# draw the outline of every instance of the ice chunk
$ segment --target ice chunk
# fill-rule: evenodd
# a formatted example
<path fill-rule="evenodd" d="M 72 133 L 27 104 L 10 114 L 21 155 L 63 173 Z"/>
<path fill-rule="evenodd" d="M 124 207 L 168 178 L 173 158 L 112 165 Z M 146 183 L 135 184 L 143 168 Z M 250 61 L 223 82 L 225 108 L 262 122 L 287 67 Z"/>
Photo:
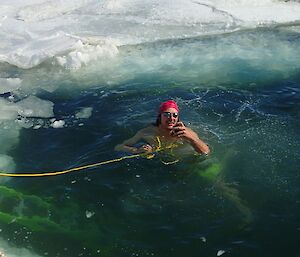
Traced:
<path fill-rule="evenodd" d="M 16 122 L 23 128 L 29 128 L 34 126 L 32 125 L 34 125 L 32 121 L 26 118 L 23 117 L 16 120 Z"/>
<path fill-rule="evenodd" d="M 47 118 L 52 117 L 54 116 L 53 109 L 54 104 L 50 101 L 46 100 L 43 100 L 37 97 L 33 96 L 30 96 L 25 99 L 17 103 L 18 108 L 18 112 L 21 116 L 28 117 L 36 117 Z"/>
<path fill-rule="evenodd" d="M 89 118 L 92 114 L 92 112 L 93 108 L 91 107 L 87 107 L 83 108 L 78 112 L 75 114 L 76 118 L 80 118 L 81 119 L 85 118 L 85 119 Z"/>
<path fill-rule="evenodd" d="M 65 125 L 65 121 L 61 120 L 55 120 L 52 124 L 51 126 L 54 128 L 61 128 Z"/>
<path fill-rule="evenodd" d="M 11 92 L 19 88 L 20 88 L 22 80 L 18 78 L 0 78 L 0 94 L 7 93 L 7 92 Z"/>
<path fill-rule="evenodd" d="M 0 98 L 0 121 L 3 120 L 13 120 L 17 118 L 18 114 L 18 106 L 17 108 L 16 104 L 10 102 L 5 99 Z"/>
<path fill-rule="evenodd" d="M 5 51 L 1 51 L 0 47 L 0 62 L 6 62 L 24 69 L 28 69 L 38 65 L 46 60 L 51 58 L 64 52 L 76 49 L 77 39 L 65 34 L 64 32 L 59 31 L 52 34 L 50 33 L 43 36 L 43 33 L 40 33 L 40 37 L 35 39 L 25 41 L 19 44 L 14 46 L 14 48 L 9 48 Z"/>
<path fill-rule="evenodd" d="M 89 218 L 90 218 L 95 215 L 95 212 L 90 211 L 86 210 L 86 217 Z"/>
<path fill-rule="evenodd" d="M 63 66 L 67 69 L 78 69 L 85 65 L 89 64 L 91 62 L 102 58 L 102 59 L 106 60 L 107 58 L 111 58 L 118 54 L 118 52 L 119 52 L 117 47 L 113 42 L 109 40 L 104 40 L 101 44 L 95 45 L 84 44 L 80 41 L 77 45 L 77 49 L 64 56 L 58 56 L 56 59 L 59 65 Z"/>
<path fill-rule="evenodd" d="M 205 243 L 207 241 L 205 237 L 200 237 L 201 241 Z"/>
<path fill-rule="evenodd" d="M 222 250 L 220 250 L 217 252 L 217 256 L 219 256 L 223 255 L 226 251 Z"/>

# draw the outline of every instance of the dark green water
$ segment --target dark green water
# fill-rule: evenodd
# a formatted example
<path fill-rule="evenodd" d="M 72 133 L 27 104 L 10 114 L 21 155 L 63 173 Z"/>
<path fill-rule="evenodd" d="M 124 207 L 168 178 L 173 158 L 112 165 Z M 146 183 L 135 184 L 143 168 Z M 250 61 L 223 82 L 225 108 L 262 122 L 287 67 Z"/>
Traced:
<path fill-rule="evenodd" d="M 8 222 L 1 221 L 2 237 L 7 238 L 14 245 L 31 249 L 42 256 L 144 256 L 171 257 L 216 256 L 219 250 L 225 251 L 224 256 L 289 256 L 293 257 L 300 256 L 298 244 L 300 237 L 300 197 L 299 193 L 300 125 L 300 61 L 295 55 L 299 47 L 299 37 L 292 33 L 275 31 L 247 32 L 231 36 L 188 40 L 181 42 L 162 42 L 158 45 L 145 45 L 132 52 L 127 49 L 121 51 L 122 58 L 118 65 L 119 69 L 114 71 L 115 63 L 111 68 L 111 79 L 122 76 L 127 78 L 125 82 L 103 83 L 99 74 L 90 77 L 95 68 L 83 71 L 90 80 L 84 86 L 78 75 L 62 74 L 61 86 L 58 79 L 52 81 L 56 89 L 52 91 L 37 89 L 38 96 L 54 103 L 55 119 L 63 119 L 66 123 L 64 128 L 54 129 L 46 125 L 39 129 L 30 128 L 21 130 L 19 142 L 10 152 L 16 164 L 16 172 L 42 172 L 65 169 L 120 157 L 113 149 L 115 145 L 132 136 L 139 129 L 154 121 L 159 103 L 170 98 L 177 100 L 181 111 L 181 119 L 196 131 L 212 148 L 212 155 L 204 161 L 183 157 L 179 163 L 172 165 L 164 165 L 158 156 L 152 160 L 133 159 L 61 176 L 42 178 L 13 178 L 5 186 L 22 193 L 15 202 L 2 198 L 1 211 L 15 214 L 22 198 L 24 211 L 31 221 L 19 219 Z M 78 109 L 89 106 L 93 108 L 92 116 L 87 119 L 75 119 L 74 114 Z M 211 167 L 218 169 L 219 175 L 210 180 L 200 175 Z M 27 76 L 43 73 L 47 66 L 26 72 Z M 142 62 L 149 62 L 149 66 L 138 66 Z M 49 78 L 44 84 L 52 84 Z M 258 46 L 251 49 L 254 41 Z M 33 200 L 29 195 L 39 197 Z M 34 216 L 42 219 L 32 220 Z"/>

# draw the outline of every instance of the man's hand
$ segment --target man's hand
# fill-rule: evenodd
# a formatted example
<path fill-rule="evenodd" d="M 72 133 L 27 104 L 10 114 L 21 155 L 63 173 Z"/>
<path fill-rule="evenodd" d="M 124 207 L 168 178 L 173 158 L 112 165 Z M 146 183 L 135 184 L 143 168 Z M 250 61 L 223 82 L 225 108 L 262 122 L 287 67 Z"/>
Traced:
<path fill-rule="evenodd" d="M 151 152 L 153 151 L 153 147 L 152 146 L 148 144 L 145 144 L 141 146 L 142 147 L 137 148 L 136 153 L 144 153 Z"/>
<path fill-rule="evenodd" d="M 171 137 L 172 136 L 180 138 L 183 138 L 189 141 L 196 151 L 200 153 L 209 154 L 210 152 L 209 146 L 205 144 L 198 136 L 196 132 L 189 128 L 186 128 L 182 122 L 178 122 L 173 128 L 170 133 Z"/>
<path fill-rule="evenodd" d="M 172 136 L 176 136 L 180 135 L 184 132 L 185 128 L 184 124 L 181 122 L 177 122 L 175 126 L 174 125 L 170 133 Z"/>
<path fill-rule="evenodd" d="M 184 122 L 178 122 L 173 128 L 170 133 L 171 136 L 178 137 L 182 137 L 186 139 L 193 139 L 196 135 L 193 134 L 191 130 L 187 129 L 183 123 Z"/>

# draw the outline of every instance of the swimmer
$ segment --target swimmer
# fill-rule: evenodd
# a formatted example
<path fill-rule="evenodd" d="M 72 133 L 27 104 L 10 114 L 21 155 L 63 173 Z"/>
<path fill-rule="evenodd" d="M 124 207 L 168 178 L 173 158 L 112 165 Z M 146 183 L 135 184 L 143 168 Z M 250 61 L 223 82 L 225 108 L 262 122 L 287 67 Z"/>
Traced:
<path fill-rule="evenodd" d="M 167 100 L 169 101 L 162 102 L 160 106 L 157 118 L 156 123 L 137 132 L 133 137 L 126 140 L 122 143 L 117 145 L 115 148 L 116 151 L 121 151 L 130 153 L 135 154 L 145 153 L 154 151 L 157 145 L 157 138 L 158 136 L 163 145 L 172 144 L 178 142 L 182 143 L 186 142 L 190 144 L 197 153 L 208 155 L 210 153 L 210 149 L 206 143 L 200 139 L 196 132 L 189 128 L 184 125 L 184 123 L 179 120 L 179 110 L 178 106 L 176 102 L 172 100 Z"/>

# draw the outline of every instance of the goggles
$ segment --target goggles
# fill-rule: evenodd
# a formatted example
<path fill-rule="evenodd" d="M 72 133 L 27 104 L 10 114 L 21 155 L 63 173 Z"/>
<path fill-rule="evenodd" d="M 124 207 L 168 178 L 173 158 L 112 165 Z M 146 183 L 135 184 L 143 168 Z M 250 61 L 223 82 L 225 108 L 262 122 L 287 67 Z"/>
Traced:
<path fill-rule="evenodd" d="M 170 117 L 177 118 L 178 117 L 178 113 L 174 112 L 176 113 L 166 112 L 162 112 L 163 116 L 169 119 L 172 118 Z"/>

